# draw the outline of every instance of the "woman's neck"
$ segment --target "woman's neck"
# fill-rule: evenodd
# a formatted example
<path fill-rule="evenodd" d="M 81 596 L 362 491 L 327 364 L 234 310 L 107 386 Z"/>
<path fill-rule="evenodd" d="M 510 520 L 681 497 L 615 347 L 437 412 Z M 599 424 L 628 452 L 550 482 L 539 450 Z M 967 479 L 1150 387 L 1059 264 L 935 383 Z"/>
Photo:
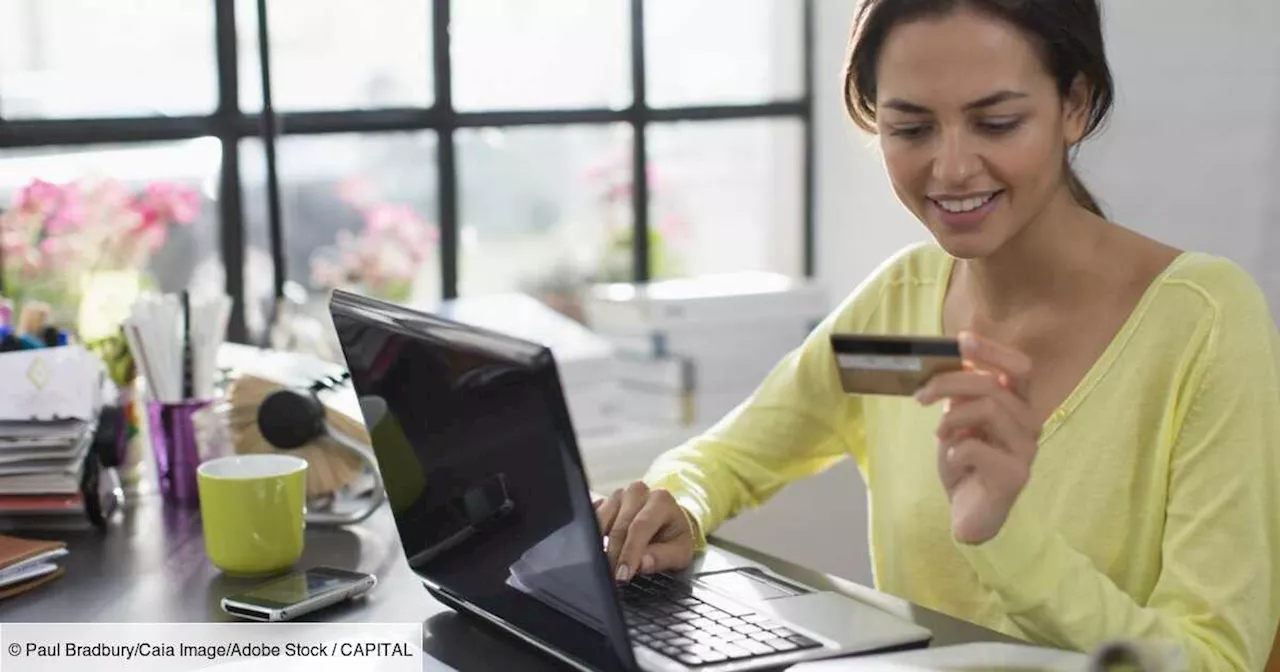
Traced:
<path fill-rule="evenodd" d="M 1079 207 L 1064 188 L 1037 219 L 1029 223 L 1016 235 L 990 256 L 961 262 L 962 283 L 970 297 L 974 316 L 984 322 L 1005 323 L 1027 313 L 1029 309 L 1070 308 L 1093 296 L 1103 278 L 1105 265 L 1099 263 L 1105 242 L 1115 230 L 1107 221 Z"/>

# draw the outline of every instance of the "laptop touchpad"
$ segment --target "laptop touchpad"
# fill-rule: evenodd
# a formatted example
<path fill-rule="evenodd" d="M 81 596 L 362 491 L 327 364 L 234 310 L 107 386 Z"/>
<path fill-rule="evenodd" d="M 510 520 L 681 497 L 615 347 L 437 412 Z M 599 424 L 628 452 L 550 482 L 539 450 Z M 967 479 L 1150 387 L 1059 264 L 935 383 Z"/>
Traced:
<path fill-rule="evenodd" d="M 745 567 L 721 571 L 697 574 L 695 579 L 721 593 L 742 601 L 766 601 L 805 594 L 813 592 L 806 588 L 786 582 L 750 567 Z"/>

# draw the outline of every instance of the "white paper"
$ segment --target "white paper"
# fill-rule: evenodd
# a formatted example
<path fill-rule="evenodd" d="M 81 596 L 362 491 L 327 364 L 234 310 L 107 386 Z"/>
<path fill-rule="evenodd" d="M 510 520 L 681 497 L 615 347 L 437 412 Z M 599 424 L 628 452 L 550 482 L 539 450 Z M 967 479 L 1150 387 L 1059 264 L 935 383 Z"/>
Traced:
<path fill-rule="evenodd" d="M 56 418 L 90 420 L 95 419 L 104 368 L 99 360 L 79 345 L 9 352 L 0 356 L 0 400 L 0 421 L 52 420 Z"/>

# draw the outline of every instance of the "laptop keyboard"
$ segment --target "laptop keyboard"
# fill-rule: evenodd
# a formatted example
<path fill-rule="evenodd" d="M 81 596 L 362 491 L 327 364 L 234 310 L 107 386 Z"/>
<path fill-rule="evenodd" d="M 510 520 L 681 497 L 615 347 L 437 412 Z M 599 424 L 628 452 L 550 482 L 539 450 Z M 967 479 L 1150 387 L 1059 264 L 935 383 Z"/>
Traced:
<path fill-rule="evenodd" d="M 763 615 L 663 574 L 637 575 L 628 583 L 618 588 L 630 637 L 633 642 L 689 666 L 702 666 L 820 647 L 820 643 L 794 632 Z"/>

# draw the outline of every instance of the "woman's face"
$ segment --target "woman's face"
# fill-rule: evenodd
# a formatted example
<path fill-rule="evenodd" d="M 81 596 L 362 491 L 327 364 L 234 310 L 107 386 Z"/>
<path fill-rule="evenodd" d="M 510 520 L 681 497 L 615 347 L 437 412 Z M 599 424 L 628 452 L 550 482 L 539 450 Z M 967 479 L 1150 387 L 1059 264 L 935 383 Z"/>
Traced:
<path fill-rule="evenodd" d="M 1033 43 L 1011 24 L 963 8 L 944 16 L 911 21 L 893 28 L 883 44 L 877 71 L 877 123 L 884 160 L 897 196 L 929 229 L 942 247 L 958 258 L 981 258 L 995 251 L 1041 213 L 1064 189 L 1065 148 L 1081 138 L 1084 116 L 1067 108 Z"/>

